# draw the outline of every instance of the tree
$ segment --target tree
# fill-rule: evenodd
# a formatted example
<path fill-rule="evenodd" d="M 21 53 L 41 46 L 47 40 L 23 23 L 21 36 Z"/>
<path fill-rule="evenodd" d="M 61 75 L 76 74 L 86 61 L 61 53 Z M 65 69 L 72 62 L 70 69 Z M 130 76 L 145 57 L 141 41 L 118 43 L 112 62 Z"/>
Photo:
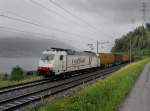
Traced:
<path fill-rule="evenodd" d="M 121 53 L 125 53 L 129 52 L 130 46 L 130 39 L 131 41 L 132 52 L 136 54 L 139 54 L 139 52 L 148 51 L 144 49 L 150 49 L 150 30 L 147 29 L 150 28 L 150 23 L 149 26 L 148 25 L 146 29 L 144 26 L 141 26 L 137 28 L 133 31 L 130 32 L 118 39 L 116 39 L 115 44 L 112 49 L 111 52 L 115 53 L 119 52 Z"/>
<path fill-rule="evenodd" d="M 150 29 L 150 23 L 146 23 L 146 27 L 149 31 Z"/>
<path fill-rule="evenodd" d="M 24 73 L 23 69 L 18 66 L 17 66 L 12 69 L 10 79 L 13 80 L 18 80 L 16 81 L 24 79 Z"/>

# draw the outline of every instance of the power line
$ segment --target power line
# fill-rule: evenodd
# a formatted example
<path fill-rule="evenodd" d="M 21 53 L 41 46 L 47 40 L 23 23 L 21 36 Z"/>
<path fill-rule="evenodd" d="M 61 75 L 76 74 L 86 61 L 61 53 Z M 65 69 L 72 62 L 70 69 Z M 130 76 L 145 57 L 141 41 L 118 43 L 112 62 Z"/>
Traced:
<path fill-rule="evenodd" d="M 65 8 L 61 5 L 51 0 L 47 0 L 56 6 L 60 8 L 73 17 L 74 17 L 82 22 L 86 24 L 93 29 L 95 29 L 95 27 L 90 24 L 89 23 L 78 16 L 74 14 Z"/>
<path fill-rule="evenodd" d="M 28 33 L 38 35 L 47 36 L 51 36 L 53 35 L 41 34 L 43 33 L 32 32 L 21 30 L 14 28 L 2 26 L 0 26 L 0 28 L 4 29 L 8 29 L 12 30 L 23 33 L 27 34 Z"/>
<path fill-rule="evenodd" d="M 13 15 L 18 16 L 22 18 L 25 18 L 23 16 L 19 16 L 18 14 L 12 12 L 2 9 L 0 9 L 1 11 L 6 12 Z"/>
<path fill-rule="evenodd" d="M 36 26 L 42 28 L 49 30 L 51 29 L 55 31 L 64 33 L 76 36 L 77 37 L 88 37 L 84 35 L 85 36 L 81 35 L 75 33 L 69 32 L 59 29 L 52 27 L 48 27 L 41 25 L 28 21 L 17 18 L 5 15 L 1 14 L 0 16 L 5 18 L 17 21 L 25 23 Z"/>
<path fill-rule="evenodd" d="M 52 35 L 46 34 L 35 32 L 26 31 L 15 28 L 3 26 L 0 25 L 0 28 L 13 30 L 19 32 L 27 34 L 28 33 L 35 35 L 49 37 L 54 37 L 51 39 L 57 38 L 59 38 L 54 40 L 56 40 L 61 39 L 59 37 Z M 65 40 L 66 42 L 67 39 L 73 41 L 74 43 L 74 39 L 68 38 Z M 87 42 L 81 41 L 80 42 L 84 43 L 82 42 L 86 43 Z M 6 31 L 7 31 L 7 30 L 6 29 Z"/>
<path fill-rule="evenodd" d="M 0 14 L 0 16 L 6 18 L 17 21 L 29 24 L 39 27 L 41 27 L 41 25 L 34 23 L 24 20 L 17 18 L 9 16 L 2 14 Z"/>
<path fill-rule="evenodd" d="M 1 11 L 6 12 L 12 15 L 14 15 L 25 20 L 31 21 L 33 21 L 21 15 L 19 15 L 13 12 L 2 9 L 0 9 Z M 40 4 L 39 3 L 39 5 L 40 5 Z M 33 24 L 32 23 L 32 25 L 33 25 Z"/>
<path fill-rule="evenodd" d="M 19 18 L 14 18 L 14 17 L 11 17 L 9 16 L 9 18 L 12 18 L 16 20 L 19 20 L 20 22 L 28 22 L 29 23 L 30 22 L 32 25 L 35 25 L 35 24 L 38 25 L 37 23 L 32 23 L 31 21 L 33 21 L 21 15 L 19 15 L 13 12 L 2 9 L 0 9 L 2 11 L 5 13 L 5 12 L 12 15 L 15 15 L 16 17 L 19 17 Z M 1 14 L 2 16 L 6 16 L 7 15 Z M 22 19 L 19 19 L 19 18 L 22 18 Z M 7 17 L 8 17 L 8 16 Z M 22 20 L 23 19 L 23 20 Z M 21 21 L 20 21 L 21 20 Z"/>
<path fill-rule="evenodd" d="M 36 23 L 30 22 L 30 20 L 29 19 L 22 16 L 20 16 L 12 12 L 1 9 L 0 10 L 7 12 L 8 13 L 15 15 L 14 15 L 24 19 L 19 19 L 19 18 L 11 17 L 6 15 L 0 15 L 1 16 L 9 19 L 12 19 L 17 21 L 19 21 L 24 23 L 27 23 L 41 28 L 48 29 L 49 30 L 49 28 L 51 28 L 52 30 L 59 31 L 59 32 L 63 32 L 64 33 L 70 34 L 75 36 L 80 36 L 80 37 L 83 37 L 83 35 L 80 35 L 75 33 L 67 32 L 63 30 L 60 30 L 61 29 L 53 28 L 53 27 L 47 27 L 47 26 L 40 25 Z M 93 40 L 93 38 L 91 39 L 89 38 L 89 40 Z M 87 35 L 84 35 L 84 37 Z M 25 19 L 24 18 L 25 18 Z"/>
<path fill-rule="evenodd" d="M 144 25 L 147 21 L 147 0 L 146 2 L 145 0 L 141 2 L 141 4 L 142 10 L 141 8 L 142 14 L 143 23 Z"/>
<path fill-rule="evenodd" d="M 14 31 L 27 34 L 33 34 L 31 35 L 41 36 L 39 37 L 44 36 L 49 39 L 50 36 L 53 40 L 59 40 L 60 39 L 62 41 L 59 37 L 52 35 L 46 34 L 35 32 L 31 32 L 18 29 L 9 27 L 3 26 L 0 25 L 0 28 L 5 29 L 14 30 Z M 68 38 L 64 41 L 66 42 L 68 40 L 71 42 L 71 41 L 74 42 L 74 39 Z M 82 43 L 84 42 L 85 44 L 87 43 L 83 41 L 79 41 Z M 7 31 L 9 30 L 5 30 Z M 55 39 L 56 38 L 58 39 Z M 72 45 L 73 44 L 71 44 L 71 45 Z"/>
<path fill-rule="evenodd" d="M 72 13 L 57 3 L 49 0 L 49 2 L 50 2 L 56 6 L 62 9 L 70 15 L 74 17 L 83 22 L 89 26 L 93 28 L 91 29 L 95 28 L 94 29 L 96 28 L 94 27 L 90 24 L 84 20 L 77 16 Z M 56 14 L 59 16 L 64 17 L 62 18 L 67 18 L 65 17 L 57 12 L 57 11 L 52 10 L 37 2 L 33 0 L 29 0 L 34 4 L 37 5 L 43 8 Z"/>
<path fill-rule="evenodd" d="M 50 9 L 39 3 L 33 0 L 30 0 L 30 2 L 32 2 L 34 4 L 43 8 L 56 14 L 57 15 L 58 15 L 64 18 L 64 16 L 55 11 Z"/>
<path fill-rule="evenodd" d="M 19 32 L 27 34 L 38 35 L 39 36 L 52 37 L 52 39 L 58 40 L 59 38 L 60 40 L 60 38 L 56 36 L 54 38 L 54 35 L 45 34 L 36 32 L 31 32 L 18 29 L 9 27 L 1 26 L 0 27 L 0 28 L 13 30 Z M 67 39 L 70 40 L 75 41 L 72 39 Z M 58 38 L 58 39 L 54 39 L 57 38 Z"/>
<path fill-rule="evenodd" d="M 70 23 L 74 22 L 74 23 L 79 25 L 82 26 L 80 24 L 72 20 L 71 20 L 61 14 L 58 13 L 58 12 L 46 7 L 46 6 L 43 5 L 33 0 L 31 0 L 29 1 L 36 5 L 48 11 L 48 12 L 52 12 L 59 16 L 64 18 L 65 21 L 66 19 L 66 18 L 70 21 L 72 22 Z"/>
<path fill-rule="evenodd" d="M 50 0 L 48 1 L 51 2 L 51 3 L 59 8 L 60 8 L 73 17 L 77 19 L 83 23 L 87 25 L 91 28 L 95 30 L 100 31 L 104 34 L 109 37 L 113 37 L 109 35 L 96 28 L 96 27 L 88 23 L 88 22 L 74 14 L 68 10 L 64 8 L 64 7 L 57 3 Z M 50 11 L 64 18 L 67 18 L 63 16 L 55 11 L 50 9 L 39 3 L 33 0 L 30 0 L 31 3 L 32 1 L 32 3 L 41 7 L 47 10 L 48 11 Z M 96 33 L 91 33 L 93 34 L 89 34 L 92 35 Z M 80 25 L 80 24 L 79 23 L 79 25 Z M 92 37 L 92 39 L 93 39 L 93 38 Z M 96 40 L 96 39 L 95 38 L 95 40 Z"/>
<path fill-rule="evenodd" d="M 65 21 L 67 17 L 64 16 L 58 13 L 58 12 L 46 7 L 43 5 L 33 0 L 31 0 L 29 1 L 36 5 L 50 12 L 52 12 L 58 15 L 59 16 L 63 17 L 64 19 L 65 17 Z M 78 17 L 77 15 L 76 17 Z M 77 23 L 76 21 L 75 23 Z M 80 25 L 79 23 L 78 25 Z M 57 5 L 57 7 L 58 7 L 58 6 Z M 60 8 L 60 7 L 59 6 L 59 8 Z M 70 12 L 70 14 L 71 14 L 71 13 Z M 73 14 L 72 15 L 73 17 Z M 84 20 L 84 22 L 85 22 L 85 21 Z M 87 24 L 88 24 L 88 23 L 87 22 Z M 90 24 L 89 23 L 89 25 L 90 25 Z M 91 35 L 92 35 L 92 34 L 91 33 Z M 92 39 L 93 39 L 93 38 L 92 37 Z"/>
<path fill-rule="evenodd" d="M 0 9 L 0 10 L 8 13 L 12 15 L 14 15 L 23 19 L 25 20 L 22 22 L 26 21 L 33 21 L 23 16 L 17 14 L 13 12 L 2 9 Z M 38 23 L 33 23 L 35 24 L 31 24 L 34 25 Z M 31 23 L 33 22 L 29 22 Z M 46 28 L 45 26 L 44 28 Z M 18 19 L 18 18 L 17 17 L 17 19 Z M 41 25 L 40 24 L 40 26 L 41 26 Z M 43 26 L 42 27 L 43 29 Z"/>
<path fill-rule="evenodd" d="M 85 24 L 86 24 L 91 28 L 95 30 L 95 27 L 94 27 L 90 24 L 84 20 L 77 16 L 72 13 L 60 5 L 52 1 L 48 1 L 50 2 L 54 5 L 58 7 L 59 8 L 60 8 L 70 15 L 74 18 L 75 18 L 84 23 Z M 37 2 L 33 0 L 31 0 L 29 1 L 36 5 L 40 7 L 45 9 L 46 10 L 50 12 L 52 12 L 58 15 L 59 16 L 60 16 L 66 19 L 68 17 L 65 17 L 57 12 L 51 9 L 46 7 L 40 3 Z M 90 34 L 90 35 L 94 35 L 92 34 L 94 33 Z M 79 23 L 78 25 L 80 25 Z M 92 39 L 93 39 L 93 38 L 92 37 Z M 96 39 L 95 38 L 95 40 L 96 40 Z"/>
<path fill-rule="evenodd" d="M 91 28 L 95 30 L 100 31 L 99 29 L 98 29 L 94 26 L 90 24 L 86 21 L 80 17 L 74 14 L 68 10 L 58 3 L 51 0 L 48 0 L 49 2 L 60 8 L 73 17 L 74 17 L 82 22 L 86 24 Z M 103 32 L 102 33 L 104 34 L 111 37 L 111 36 Z M 94 33 L 93 32 L 93 34 L 94 34 Z"/>

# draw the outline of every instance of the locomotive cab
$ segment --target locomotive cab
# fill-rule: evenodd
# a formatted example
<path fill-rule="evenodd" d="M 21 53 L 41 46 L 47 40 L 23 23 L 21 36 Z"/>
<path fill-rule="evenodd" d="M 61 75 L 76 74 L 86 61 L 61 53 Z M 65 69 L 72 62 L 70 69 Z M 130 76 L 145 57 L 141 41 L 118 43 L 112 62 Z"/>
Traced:
<path fill-rule="evenodd" d="M 63 51 L 56 51 L 52 50 L 48 50 L 43 52 L 41 57 L 39 61 L 38 70 L 38 74 L 43 76 L 46 77 L 51 77 L 59 74 L 65 71 L 65 69 L 63 69 L 66 62 L 65 63 L 66 59 L 65 61 L 66 53 Z"/>

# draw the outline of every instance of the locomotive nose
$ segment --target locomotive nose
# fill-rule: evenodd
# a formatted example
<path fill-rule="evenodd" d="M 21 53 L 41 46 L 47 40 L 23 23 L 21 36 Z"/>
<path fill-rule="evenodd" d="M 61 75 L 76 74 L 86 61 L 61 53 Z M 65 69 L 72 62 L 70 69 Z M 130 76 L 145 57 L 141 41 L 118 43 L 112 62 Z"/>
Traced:
<path fill-rule="evenodd" d="M 39 61 L 38 70 L 40 71 L 44 71 L 48 72 L 53 70 L 53 64 L 46 61 L 39 60 L 41 61 Z"/>
<path fill-rule="evenodd" d="M 43 71 L 52 71 L 54 69 L 51 67 L 40 67 L 39 65 L 38 70 Z"/>

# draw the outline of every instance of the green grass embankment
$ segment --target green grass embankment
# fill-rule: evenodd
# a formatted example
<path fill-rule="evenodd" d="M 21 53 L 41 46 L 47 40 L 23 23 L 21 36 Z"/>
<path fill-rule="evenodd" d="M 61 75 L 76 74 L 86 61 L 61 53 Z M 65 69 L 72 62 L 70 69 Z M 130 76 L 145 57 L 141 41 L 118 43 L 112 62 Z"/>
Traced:
<path fill-rule="evenodd" d="M 18 84 L 25 83 L 38 80 L 42 79 L 42 77 L 38 77 L 36 74 L 32 74 L 30 75 L 19 66 L 15 66 L 17 67 L 13 67 L 11 73 L 10 74 L 4 73 L 6 74 L 0 74 L 0 88 L 4 87 Z"/>
<path fill-rule="evenodd" d="M 116 111 L 118 107 L 135 82 L 142 70 L 143 70 L 144 66 L 150 59 L 145 59 L 131 64 L 127 66 L 114 73 L 108 77 L 104 80 L 99 80 L 94 84 L 82 89 L 78 92 L 77 92 L 73 95 L 69 97 L 66 97 L 55 100 L 48 104 L 48 106 L 43 106 L 41 109 L 41 111 Z"/>
<path fill-rule="evenodd" d="M 26 77 L 22 80 L 17 81 L 13 80 L 8 80 L 10 79 L 6 80 L 2 80 L 4 79 L 0 77 L 0 88 L 4 87 L 18 84 L 25 83 L 38 80 L 43 79 L 41 77 L 35 76 L 28 76 Z"/>

